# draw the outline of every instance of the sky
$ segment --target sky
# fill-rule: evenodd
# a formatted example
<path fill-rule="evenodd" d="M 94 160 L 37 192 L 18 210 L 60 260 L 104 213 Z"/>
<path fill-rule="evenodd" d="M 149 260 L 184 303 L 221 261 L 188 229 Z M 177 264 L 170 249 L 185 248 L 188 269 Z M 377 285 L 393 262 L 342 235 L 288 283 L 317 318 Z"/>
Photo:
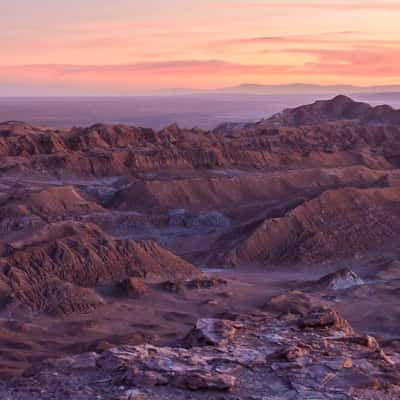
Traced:
<path fill-rule="evenodd" d="M 245 83 L 268 84 L 283 84 L 296 83 L 374 85 L 399 84 L 400 42 L 400 0 L 394 0 L 123 0 L 1 0 L 0 25 L 0 96 L 37 95 L 133 95 L 175 88 L 210 89 L 233 86 Z"/>

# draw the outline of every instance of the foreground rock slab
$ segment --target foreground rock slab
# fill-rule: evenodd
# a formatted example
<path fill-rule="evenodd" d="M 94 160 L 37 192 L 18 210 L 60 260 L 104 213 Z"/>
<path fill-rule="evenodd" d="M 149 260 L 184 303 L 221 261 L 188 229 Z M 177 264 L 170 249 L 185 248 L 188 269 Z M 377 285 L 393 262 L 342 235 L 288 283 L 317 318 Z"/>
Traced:
<path fill-rule="evenodd" d="M 213 368 L 212 361 L 218 361 L 218 359 L 213 359 L 213 353 L 206 356 L 201 352 L 196 352 L 180 348 L 171 348 L 167 347 L 161 348 L 149 345 L 141 346 L 129 346 L 108 350 L 98 361 L 98 366 L 105 371 L 113 372 L 122 370 L 123 372 L 120 378 L 122 382 L 131 386 L 138 386 L 142 387 L 168 385 L 193 390 L 199 390 L 203 389 L 214 390 L 229 390 L 233 388 L 235 384 L 235 377 L 226 373 L 220 372 L 217 368 Z"/>
<path fill-rule="evenodd" d="M 17 381 L 0 388 L 1 398 L 17 400 L 66 399 L 83 400 L 96 399 L 115 400 L 122 399 L 183 400 L 190 399 L 249 400 L 274 399 L 278 400 L 341 399 L 377 399 L 392 400 L 400 398 L 400 354 L 392 351 L 384 351 L 374 337 L 359 335 L 350 326 L 334 309 L 315 309 L 305 316 L 290 314 L 282 315 L 263 313 L 238 318 L 234 321 L 222 320 L 199 320 L 192 332 L 202 332 L 209 335 L 224 332 L 232 333 L 223 335 L 223 339 L 200 344 L 193 342 L 191 347 L 159 347 L 147 344 L 136 346 L 121 346 L 108 350 L 101 354 L 89 353 L 48 362 L 26 371 L 25 375 Z"/>

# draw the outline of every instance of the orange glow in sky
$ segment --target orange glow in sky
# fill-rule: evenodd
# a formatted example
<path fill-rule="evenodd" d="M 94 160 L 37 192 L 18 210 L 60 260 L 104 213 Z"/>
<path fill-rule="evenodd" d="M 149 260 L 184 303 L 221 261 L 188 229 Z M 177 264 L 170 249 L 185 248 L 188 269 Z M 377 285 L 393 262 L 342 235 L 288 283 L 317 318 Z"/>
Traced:
<path fill-rule="evenodd" d="M 177 88 L 211 89 L 247 83 L 268 84 L 285 84 L 297 82 L 327 84 L 381 85 L 399 83 L 400 41 L 400 1 L 345 0 L 201 0 L 71 0 L 67 2 L 58 0 L 7 0 L 1 5 L 0 22 L 0 95 L 49 94 L 66 95 L 99 94 L 132 95 L 160 89 Z"/>

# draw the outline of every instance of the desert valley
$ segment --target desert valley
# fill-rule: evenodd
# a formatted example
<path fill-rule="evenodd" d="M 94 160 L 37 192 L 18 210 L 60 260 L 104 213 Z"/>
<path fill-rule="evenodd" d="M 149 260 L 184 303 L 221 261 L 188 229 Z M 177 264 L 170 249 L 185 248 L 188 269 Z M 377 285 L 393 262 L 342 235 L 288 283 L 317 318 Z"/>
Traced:
<path fill-rule="evenodd" d="M 16 400 L 47 399 L 162 400 L 211 399 L 215 400 L 318 399 L 398 399 L 400 395 L 400 247 L 400 112 L 389 106 L 372 106 L 342 95 L 287 110 L 253 123 L 224 123 L 211 130 L 186 129 L 173 124 L 159 131 L 135 126 L 98 124 L 82 128 L 53 128 L 12 121 L 0 125 L 0 398 Z"/>

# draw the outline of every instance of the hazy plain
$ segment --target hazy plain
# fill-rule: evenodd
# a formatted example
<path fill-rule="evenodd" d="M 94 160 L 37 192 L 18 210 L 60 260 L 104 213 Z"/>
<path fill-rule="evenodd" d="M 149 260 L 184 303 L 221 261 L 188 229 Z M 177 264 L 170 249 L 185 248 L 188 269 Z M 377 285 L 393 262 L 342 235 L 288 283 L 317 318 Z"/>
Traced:
<path fill-rule="evenodd" d="M 211 129 L 223 122 L 252 122 L 267 117 L 286 108 L 308 103 L 318 99 L 331 98 L 334 94 L 268 95 L 246 94 L 186 94 L 183 95 L 119 97 L 0 97 L 0 121 L 18 120 L 38 125 L 44 125 L 55 127 L 87 126 L 96 123 L 102 123 L 136 125 L 159 129 L 173 123 L 177 123 L 183 127 L 197 127 L 205 129 Z M 383 94 L 360 94 L 352 97 L 375 104 L 390 104 L 396 108 L 400 107 L 400 93 L 387 93 Z"/>

